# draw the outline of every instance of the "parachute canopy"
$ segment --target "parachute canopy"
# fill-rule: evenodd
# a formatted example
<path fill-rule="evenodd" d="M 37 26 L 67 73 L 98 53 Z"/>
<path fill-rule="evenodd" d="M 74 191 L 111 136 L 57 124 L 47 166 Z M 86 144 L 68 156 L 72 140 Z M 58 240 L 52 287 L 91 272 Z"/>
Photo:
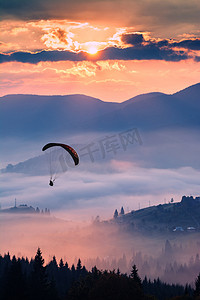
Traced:
<path fill-rule="evenodd" d="M 79 160 L 79 158 L 77 153 L 73 148 L 68 145 L 60 143 L 49 143 L 45 145 L 42 149 L 42 151 L 44 151 L 52 147 L 58 146 L 58 147 L 60 146 L 61 147 L 69 153 L 73 159 L 73 160 L 76 166 L 77 164 L 78 166 Z"/>

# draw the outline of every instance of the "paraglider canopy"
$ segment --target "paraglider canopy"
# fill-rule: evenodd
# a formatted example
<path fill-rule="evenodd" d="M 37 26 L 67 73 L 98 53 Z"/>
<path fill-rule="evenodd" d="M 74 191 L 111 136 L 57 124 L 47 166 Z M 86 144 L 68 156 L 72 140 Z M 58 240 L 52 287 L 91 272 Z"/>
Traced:
<path fill-rule="evenodd" d="M 77 153 L 73 148 L 68 145 L 63 144 L 59 143 L 49 143 L 45 145 L 42 149 L 42 151 L 48 150 L 47 149 L 55 146 L 59 146 L 63 148 L 64 149 L 69 152 L 69 153 L 72 157 L 74 161 L 75 165 L 78 165 L 79 161 L 79 158 Z"/>
<path fill-rule="evenodd" d="M 50 178 L 49 185 L 52 186 L 54 185 L 54 182 L 57 177 L 68 169 L 67 158 L 68 160 L 67 156 L 69 156 L 71 160 L 72 164 L 71 167 L 75 166 L 79 164 L 79 158 L 77 152 L 70 146 L 65 144 L 59 143 L 47 143 L 42 149 L 42 151 L 46 151 L 48 161 L 47 161 L 49 166 Z M 70 154 L 65 157 L 66 152 Z"/>

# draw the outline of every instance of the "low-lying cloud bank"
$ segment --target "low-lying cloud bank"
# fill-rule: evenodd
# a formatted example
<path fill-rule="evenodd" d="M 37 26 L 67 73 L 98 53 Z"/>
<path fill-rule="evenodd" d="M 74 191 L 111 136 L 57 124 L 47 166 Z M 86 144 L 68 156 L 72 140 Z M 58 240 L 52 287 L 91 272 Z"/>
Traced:
<path fill-rule="evenodd" d="M 26 204 L 43 209 L 49 208 L 53 214 L 59 215 L 68 220 L 76 219 L 89 220 L 98 215 L 103 219 L 112 218 L 115 209 L 120 209 L 123 205 L 125 212 L 141 208 L 167 202 L 173 197 L 175 201 L 180 201 L 183 195 L 190 195 L 199 196 L 200 172 L 198 132 L 176 132 L 156 132 L 152 135 L 141 133 L 142 144 L 130 144 L 125 152 L 122 148 L 116 149 L 118 153 L 95 151 L 93 163 L 90 156 L 79 150 L 83 147 L 93 144 L 95 150 L 99 144 L 99 139 L 84 138 L 84 143 L 74 147 L 80 157 L 80 163 L 77 167 L 67 161 L 67 168 L 57 176 L 53 187 L 49 186 L 50 177 L 46 155 L 41 153 L 42 146 L 38 144 L 35 151 L 35 143 L 33 149 L 33 158 L 18 164 L 13 168 L 4 173 L 0 173 L 1 189 L 0 194 L 2 208 L 14 206 L 15 197 L 18 204 Z M 5 160 L 12 158 L 11 163 L 19 159 L 18 152 L 22 158 L 27 156 L 32 143 L 23 144 L 15 142 L 15 149 Z M 68 144 L 73 145 L 73 139 Z"/>
<path fill-rule="evenodd" d="M 131 162 L 113 160 L 108 163 L 92 164 L 86 168 L 72 168 L 57 178 L 53 187 L 49 187 L 49 175 L 39 176 L 33 176 L 16 173 L 5 173 L 0 175 L 1 179 L 1 204 L 2 208 L 14 205 L 14 199 L 17 199 L 18 204 L 26 204 L 43 208 L 48 207 L 54 213 L 62 210 L 62 216 L 68 218 L 83 213 L 84 218 L 90 218 L 98 214 L 104 218 L 111 218 L 115 209 L 124 206 L 125 210 L 138 209 L 138 206 L 142 207 L 162 203 L 169 200 L 173 197 L 176 201 L 180 200 L 182 195 L 190 195 L 188 194 L 198 195 L 200 180 L 200 171 L 189 167 L 184 167 L 176 169 L 168 169 L 142 168 Z"/>

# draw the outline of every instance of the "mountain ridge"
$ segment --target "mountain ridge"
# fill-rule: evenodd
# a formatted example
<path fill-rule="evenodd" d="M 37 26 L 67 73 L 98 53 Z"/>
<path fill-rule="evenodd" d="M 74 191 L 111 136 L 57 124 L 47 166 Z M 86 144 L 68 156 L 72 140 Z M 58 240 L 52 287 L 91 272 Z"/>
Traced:
<path fill-rule="evenodd" d="M 161 92 L 150 92 L 139 94 L 135 96 L 121 102 L 111 101 L 106 101 L 99 98 L 84 94 L 77 93 L 73 94 L 65 94 L 61 95 L 57 94 L 53 95 L 33 94 L 26 94 L 28 93 L 22 94 L 7 94 L 0 97 L 0 99 L 5 97 L 20 96 L 30 96 L 49 97 L 56 97 L 77 96 L 81 96 L 93 99 L 98 100 L 102 102 L 115 103 L 121 104 L 131 100 L 136 99 L 141 97 L 146 96 L 150 98 L 155 95 L 169 95 L 173 96 L 188 93 L 189 91 L 199 89 L 200 91 L 200 82 L 195 84 L 194 84 L 182 89 L 181 90 L 171 94 L 170 93 L 168 94 Z"/>
<path fill-rule="evenodd" d="M 147 131 L 158 130 L 161 128 L 200 128 L 200 101 L 198 101 L 200 92 L 200 83 L 170 95 L 156 92 L 139 95 L 120 103 L 116 102 L 108 102 L 95 98 L 80 94 L 51 96 L 41 95 L 43 96 L 24 94 L 11 94 L 6 96 L 0 97 L 0 138 L 13 138 L 40 139 L 44 137 L 51 138 L 55 138 L 55 136 L 67 136 L 71 133 L 79 133 L 96 131 L 109 132 L 123 130 L 135 127 Z"/>

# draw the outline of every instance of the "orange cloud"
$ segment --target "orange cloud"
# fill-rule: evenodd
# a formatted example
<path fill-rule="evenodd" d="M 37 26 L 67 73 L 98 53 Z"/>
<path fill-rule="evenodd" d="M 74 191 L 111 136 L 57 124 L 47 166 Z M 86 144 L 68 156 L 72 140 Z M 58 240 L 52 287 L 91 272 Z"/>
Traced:
<path fill-rule="evenodd" d="M 190 49 L 198 46 L 199 40 L 193 36 L 188 36 L 181 40 L 172 40 L 152 37 L 149 32 L 138 32 L 132 27 L 117 28 L 113 27 L 92 25 L 86 22 L 75 22 L 64 20 L 45 20 L 28 22 L 14 21 L 2 21 L 1 25 L 0 49 L 6 53 L 23 51 L 23 54 L 13 55 L 13 60 L 22 60 L 24 54 L 28 54 L 25 60 L 26 64 L 18 62 L 1 63 L 0 75 L 2 79 L 1 95 L 13 93 L 59 94 L 82 93 L 106 100 L 122 101 L 144 92 L 157 91 L 169 93 L 174 92 L 191 84 L 196 83 L 199 77 L 199 70 L 198 63 L 189 59 L 188 54 L 198 55 L 199 51 Z M 183 45 L 185 50 L 187 61 L 169 62 L 168 59 L 184 59 L 180 51 Z M 86 53 L 92 45 L 99 51 L 93 56 Z M 166 59 L 166 61 L 155 61 L 156 58 L 161 59 Z M 170 51 L 166 52 L 165 43 Z M 63 61 L 55 61 L 60 59 L 60 54 Z M 2 59 L 9 57 L 5 54 Z M 135 61 L 135 57 L 141 61 Z M 149 62 L 143 59 L 150 59 Z M 34 64 L 29 64 L 30 60 Z M 177 53 L 172 52 L 176 49 Z M 67 50 L 65 54 L 63 50 Z"/>
<path fill-rule="evenodd" d="M 91 62 L 42 62 L 36 65 L 33 65 L 13 62 L 2 64 L 0 72 L 0 79 L 2 83 L 0 95 L 15 93 L 52 94 L 72 94 L 78 93 L 93 96 L 103 100 L 116 101 L 120 102 L 141 93 L 157 91 L 157 92 L 172 93 L 192 84 L 197 83 L 200 75 L 198 64 L 191 60 L 178 62 L 150 61 L 125 61 L 99 62 L 95 63 Z"/>

